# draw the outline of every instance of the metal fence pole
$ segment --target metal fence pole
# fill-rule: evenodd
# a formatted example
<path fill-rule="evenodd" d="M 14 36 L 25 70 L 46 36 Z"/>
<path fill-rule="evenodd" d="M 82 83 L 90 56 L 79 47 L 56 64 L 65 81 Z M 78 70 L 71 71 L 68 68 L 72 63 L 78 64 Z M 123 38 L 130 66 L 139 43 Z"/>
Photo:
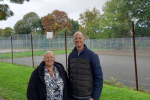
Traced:
<path fill-rule="evenodd" d="M 135 68 L 135 72 L 136 84 L 136 88 L 138 91 L 138 82 L 137 69 L 136 56 L 136 52 L 135 43 L 135 39 L 134 26 L 134 22 L 132 20 L 132 26 L 133 38 L 133 42 L 134 54 L 134 60 Z"/>
<path fill-rule="evenodd" d="M 66 71 L 68 74 L 67 65 L 67 49 L 66 36 L 66 30 L 65 33 L 65 47 L 66 59 Z"/>
<path fill-rule="evenodd" d="M 37 46 L 38 56 L 39 54 L 39 38 L 37 41 Z"/>
<path fill-rule="evenodd" d="M 13 49 L 12 38 L 12 34 L 11 36 L 11 45 L 12 57 L 12 64 L 13 62 Z"/>
<path fill-rule="evenodd" d="M 32 32 L 31 35 L 31 42 L 32 54 L 32 61 L 33 67 L 34 69 L 34 64 L 33 51 L 33 47 L 32 36 Z"/>
<path fill-rule="evenodd" d="M 131 56 L 132 54 L 132 41 L 133 41 L 131 37 Z"/>

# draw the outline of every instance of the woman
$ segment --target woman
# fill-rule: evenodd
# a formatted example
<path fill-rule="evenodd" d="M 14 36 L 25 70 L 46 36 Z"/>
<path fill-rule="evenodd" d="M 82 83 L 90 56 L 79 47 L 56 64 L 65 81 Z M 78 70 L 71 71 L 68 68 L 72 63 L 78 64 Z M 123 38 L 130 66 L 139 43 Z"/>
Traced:
<path fill-rule="evenodd" d="M 62 64 L 55 62 L 55 57 L 53 52 L 49 51 L 45 53 L 43 60 L 40 64 L 33 72 L 30 78 L 27 90 L 27 96 L 28 100 L 69 100 L 69 90 L 67 86 L 69 86 L 68 83 L 68 78 L 65 70 Z"/>

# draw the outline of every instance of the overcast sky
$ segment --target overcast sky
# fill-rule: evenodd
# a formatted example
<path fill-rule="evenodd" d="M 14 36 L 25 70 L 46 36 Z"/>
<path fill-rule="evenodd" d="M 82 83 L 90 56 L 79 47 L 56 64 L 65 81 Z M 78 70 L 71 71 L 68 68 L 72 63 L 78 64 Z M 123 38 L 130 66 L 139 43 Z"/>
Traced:
<path fill-rule="evenodd" d="M 22 19 L 24 15 L 28 13 L 29 12 L 34 12 L 38 14 L 40 18 L 41 17 L 46 16 L 47 14 L 52 12 L 53 11 L 57 9 L 58 10 L 63 11 L 67 13 L 69 18 L 71 19 L 78 20 L 79 16 L 79 14 L 84 12 L 87 9 L 91 10 L 95 7 L 101 11 L 102 14 L 102 10 L 101 10 L 106 1 L 109 1 L 107 0 L 31 0 L 28 2 L 24 2 L 24 4 L 20 4 L 10 3 L 9 0 L 4 0 L 4 2 L 0 2 L 0 4 L 5 4 L 7 3 L 12 11 L 14 12 L 14 16 L 13 16 L 9 18 L 5 21 L 0 21 L 0 28 L 5 29 L 3 28 L 9 27 L 13 28 L 17 21 Z"/>

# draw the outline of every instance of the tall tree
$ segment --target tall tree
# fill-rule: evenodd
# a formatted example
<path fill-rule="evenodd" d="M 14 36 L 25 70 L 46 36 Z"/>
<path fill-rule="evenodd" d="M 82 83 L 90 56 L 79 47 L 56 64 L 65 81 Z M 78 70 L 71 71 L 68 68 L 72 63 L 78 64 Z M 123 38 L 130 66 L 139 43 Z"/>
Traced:
<path fill-rule="evenodd" d="M 60 31 L 58 31 L 58 35 L 62 35 L 64 38 L 65 34 L 65 30 L 66 31 L 66 35 L 69 36 L 70 34 L 70 32 L 68 28 L 67 27 L 65 28 Z"/>
<path fill-rule="evenodd" d="M 79 31 L 79 25 L 78 21 L 76 21 L 72 19 L 70 20 L 71 22 L 72 30 L 71 34 L 74 35 L 75 32 L 78 31 Z"/>
<path fill-rule="evenodd" d="M 5 4 L 0 4 L 0 20 L 6 20 L 10 17 L 14 15 L 13 11 L 9 9 L 9 5 Z M 31 1 L 29 0 L 9 0 L 11 3 L 22 4 L 25 2 L 23 1 Z M 5 0 L 0 0 L 0 2 L 3 2 Z"/>
<path fill-rule="evenodd" d="M 101 15 L 101 24 L 100 26 L 103 30 L 103 32 L 107 38 L 112 38 L 113 36 L 120 37 L 126 37 L 130 36 L 129 31 L 131 27 L 131 20 L 132 18 L 130 13 L 129 8 L 125 8 L 126 5 L 125 0 L 109 0 L 111 1 L 107 1 L 102 9 L 104 13 L 105 14 Z M 116 29 L 120 29 L 120 31 L 116 31 Z"/>
<path fill-rule="evenodd" d="M 37 34 L 38 33 L 44 34 L 44 30 L 41 20 L 42 22 L 42 18 L 38 19 L 32 22 L 31 28 L 32 26 L 33 30 L 34 28 Z"/>
<path fill-rule="evenodd" d="M 89 37 L 93 39 L 97 38 L 99 34 L 99 31 L 98 33 L 99 29 L 100 21 L 99 23 L 100 14 L 100 10 L 95 8 L 95 7 L 91 10 L 93 11 L 88 10 L 88 9 L 84 12 L 80 14 L 79 20 L 81 24 L 80 29 L 79 27 L 80 31 L 82 31 L 84 35 Z"/>
<path fill-rule="evenodd" d="M 32 31 L 27 27 L 26 28 L 26 23 L 23 19 L 18 21 L 17 22 L 14 27 L 15 33 L 18 34 L 28 34 Z"/>
<path fill-rule="evenodd" d="M 6 27 L 2 32 L 2 37 L 7 37 L 11 36 L 11 33 L 13 33 L 13 29 L 9 27 Z"/>
<path fill-rule="evenodd" d="M 28 26 L 31 26 L 32 25 L 32 21 L 33 22 L 38 19 L 39 19 L 39 16 L 34 12 L 30 12 L 28 13 L 23 16 L 23 20 L 26 21 Z"/>
<path fill-rule="evenodd" d="M 150 28 L 150 0 L 125 0 L 125 4 L 127 5 L 124 6 L 125 8 L 130 10 L 131 14 L 131 16 L 137 19 L 138 19 L 138 23 L 140 23 L 142 25 L 149 25 Z"/>
<path fill-rule="evenodd" d="M 54 32 L 54 33 L 58 31 L 59 30 L 59 26 L 56 22 L 53 16 L 51 15 L 53 14 L 48 14 L 48 15 L 43 17 L 42 22 L 42 24 L 44 28 L 44 33 L 50 32 Z"/>
<path fill-rule="evenodd" d="M 30 12 L 24 15 L 22 20 L 20 20 L 15 24 L 14 29 L 16 34 L 28 34 L 32 32 L 33 30 L 34 32 L 34 27 L 32 27 L 32 23 L 40 18 L 39 17 L 35 12 Z"/>
<path fill-rule="evenodd" d="M 94 7 L 92 11 L 91 11 L 88 9 L 86 9 L 86 11 L 80 14 L 79 21 L 81 24 L 81 25 L 86 27 L 86 25 L 87 27 L 89 23 L 93 21 L 91 20 L 95 20 L 100 14 L 100 10 L 99 10 Z"/>
<path fill-rule="evenodd" d="M 44 33 L 49 32 L 47 31 L 51 31 L 55 33 L 54 34 L 60 30 L 64 29 L 66 26 L 70 31 L 71 29 L 71 23 L 69 18 L 68 17 L 67 13 L 63 11 L 55 10 L 53 12 L 43 17 L 42 22 L 42 24 L 44 28 Z"/>
<path fill-rule="evenodd" d="M 40 18 L 39 17 L 35 12 L 30 12 L 26 14 L 23 16 L 23 19 L 25 22 L 26 27 L 30 29 L 29 30 L 33 31 L 34 29 L 32 27 L 32 23 Z"/>

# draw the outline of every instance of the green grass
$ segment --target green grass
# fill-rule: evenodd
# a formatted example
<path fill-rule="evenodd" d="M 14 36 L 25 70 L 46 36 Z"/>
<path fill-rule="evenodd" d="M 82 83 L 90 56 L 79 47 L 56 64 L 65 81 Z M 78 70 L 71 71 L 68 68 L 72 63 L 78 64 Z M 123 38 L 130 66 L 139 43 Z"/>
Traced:
<path fill-rule="evenodd" d="M 32 52 L 31 51 L 29 52 L 14 52 L 13 54 L 13 58 L 19 58 L 24 57 L 28 57 L 32 56 Z M 4 54 L 0 54 L 0 59 L 5 59 L 12 58 L 12 53 L 2 53 Z M 43 56 L 44 55 L 44 51 L 34 51 L 33 54 L 35 56 Z M 51 50 L 55 53 L 53 54 L 65 54 L 65 50 Z M 69 53 L 73 50 L 67 50 L 67 53 Z"/>
<path fill-rule="evenodd" d="M 16 99 L 25 100 L 27 99 L 26 96 L 27 87 L 29 79 L 29 78 L 31 74 L 34 69 L 35 68 L 30 68 L 26 66 L 22 66 L 6 63 L 0 62 L 0 95 L 4 98 L 8 100 L 18 100 Z"/>
<path fill-rule="evenodd" d="M 8 63 L 2 62 L 0 62 L 0 96 L 4 98 L 4 99 L 11 100 L 27 100 L 27 99 L 26 95 L 28 82 L 31 74 L 34 69 L 34 68 L 26 66 L 22 66 Z M 100 100 L 149 100 L 150 98 L 150 94 L 133 90 L 123 86 L 122 88 L 116 87 L 117 86 L 106 85 L 110 82 L 105 81 L 103 82 L 107 84 L 104 84 Z"/>

